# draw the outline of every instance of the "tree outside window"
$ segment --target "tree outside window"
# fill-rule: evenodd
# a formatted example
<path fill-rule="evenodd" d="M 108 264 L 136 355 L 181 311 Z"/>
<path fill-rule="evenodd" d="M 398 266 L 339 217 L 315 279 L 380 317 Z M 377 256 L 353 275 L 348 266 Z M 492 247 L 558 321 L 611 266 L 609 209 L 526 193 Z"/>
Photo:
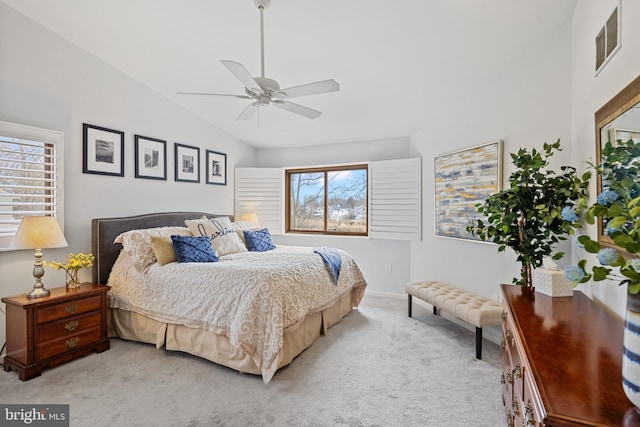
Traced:
<path fill-rule="evenodd" d="M 367 235 L 367 174 L 368 170 L 367 165 L 353 165 L 349 166 L 288 170 L 286 174 L 287 184 L 287 231 L 329 234 L 362 235 Z"/>

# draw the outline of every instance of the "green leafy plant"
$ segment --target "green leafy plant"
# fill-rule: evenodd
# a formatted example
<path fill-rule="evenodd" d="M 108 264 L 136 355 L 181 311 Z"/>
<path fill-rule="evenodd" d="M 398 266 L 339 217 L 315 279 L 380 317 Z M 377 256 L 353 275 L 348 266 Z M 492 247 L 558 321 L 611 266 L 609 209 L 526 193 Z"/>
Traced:
<path fill-rule="evenodd" d="M 596 203 L 589 206 L 576 206 L 575 212 L 583 217 L 585 222 L 593 225 L 598 217 L 602 222 L 603 232 L 610 244 L 604 245 L 585 235 L 578 236 L 577 241 L 589 253 L 595 254 L 599 264 L 592 267 L 591 272 L 587 272 L 587 260 L 582 260 L 576 265 L 565 267 L 564 276 L 575 284 L 591 281 L 614 280 L 620 285 L 627 284 L 630 293 L 637 294 L 640 290 L 640 231 L 640 144 L 631 139 L 626 142 L 619 140 L 614 144 L 607 142 L 602 150 L 602 161 L 600 165 L 591 165 L 601 178 L 603 191 L 598 195 Z"/>
<path fill-rule="evenodd" d="M 574 233 L 573 222 L 563 218 L 562 209 L 568 205 L 573 205 L 580 200 L 586 205 L 587 187 L 591 175 L 589 171 L 580 177 L 572 166 L 560 166 L 561 173 L 548 169 L 549 159 L 556 151 L 560 151 L 560 139 L 552 144 L 545 143 L 542 151 L 521 149 L 516 153 L 511 153 L 512 162 L 516 168 L 509 178 L 509 188 L 490 196 L 483 202 L 476 205 L 478 211 L 486 217 L 486 221 L 479 219 L 466 230 L 484 240 L 498 244 L 498 252 L 505 251 L 506 247 L 512 248 L 517 255 L 517 259 L 522 265 L 520 278 L 512 279 L 515 284 L 532 287 L 532 269 L 541 266 L 544 258 L 549 256 L 556 260 L 564 256 L 563 252 L 553 253 L 555 245 Z"/>

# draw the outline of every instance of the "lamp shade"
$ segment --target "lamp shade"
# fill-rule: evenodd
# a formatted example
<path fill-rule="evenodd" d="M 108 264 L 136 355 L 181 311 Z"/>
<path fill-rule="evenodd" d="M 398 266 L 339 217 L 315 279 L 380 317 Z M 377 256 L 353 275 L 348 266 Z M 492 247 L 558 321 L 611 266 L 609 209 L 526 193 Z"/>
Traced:
<path fill-rule="evenodd" d="M 260 225 L 257 214 L 252 212 L 243 212 L 240 216 L 240 221 L 242 221 L 251 222 L 257 226 L 255 227 L 259 227 Z"/>
<path fill-rule="evenodd" d="M 68 244 L 58 223 L 55 217 L 47 216 L 29 216 L 23 218 L 21 223 L 9 247 L 12 249 L 37 249 L 66 247 Z"/>

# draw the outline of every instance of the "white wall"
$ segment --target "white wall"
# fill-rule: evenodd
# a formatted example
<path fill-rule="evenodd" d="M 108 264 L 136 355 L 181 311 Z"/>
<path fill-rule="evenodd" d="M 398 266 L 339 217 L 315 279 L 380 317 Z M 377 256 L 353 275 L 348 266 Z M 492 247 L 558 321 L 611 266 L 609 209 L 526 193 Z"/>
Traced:
<path fill-rule="evenodd" d="M 594 113 L 635 78 L 640 75 L 640 27 L 638 23 L 640 16 L 640 3 L 636 0 L 622 0 L 620 9 L 622 18 L 621 29 L 622 40 L 620 50 L 614 55 L 597 76 L 595 76 L 595 38 L 619 0 L 599 0 L 597 1 L 578 1 L 573 17 L 572 28 L 571 98 L 572 151 L 574 164 L 584 166 L 585 162 L 595 160 L 595 124 Z M 626 288 L 620 287 L 612 283 L 600 282 L 581 286 L 582 290 L 608 306 L 622 318 L 626 301 Z M 587 257 L 583 251 L 575 250 L 574 260 Z M 595 240 L 597 231 L 593 226 L 585 229 Z M 590 189 L 593 203 L 596 194 L 595 181 Z"/>
<path fill-rule="evenodd" d="M 489 80 L 471 90 L 457 91 L 453 84 L 451 96 L 456 100 L 446 111 L 429 121 L 429 126 L 410 136 L 413 148 L 423 159 L 423 212 L 424 240 L 411 244 L 411 280 L 433 279 L 442 280 L 496 300 L 499 294 L 499 283 L 512 283 L 512 278 L 519 276 L 519 267 L 512 250 L 498 254 L 497 245 L 466 240 L 434 237 L 434 181 L 433 160 L 435 156 L 499 139 L 504 140 L 503 173 L 505 183 L 513 168 L 509 154 L 521 148 L 541 147 L 545 141 L 551 143 L 560 138 L 564 150 L 553 157 L 553 165 L 571 164 L 570 147 L 571 142 L 570 121 L 570 25 L 568 24 L 533 46 L 523 47 L 521 57 L 498 72 Z"/>
<path fill-rule="evenodd" d="M 254 150 L 137 82 L 8 7 L 0 2 L 0 119 L 64 132 L 64 188 L 65 232 L 69 248 L 45 251 L 45 260 L 65 261 L 69 252 L 90 252 L 90 222 L 92 218 L 177 210 L 182 211 L 193 210 L 233 214 L 233 170 L 236 165 L 251 166 L 255 161 Z M 82 126 L 84 122 L 125 132 L 125 178 L 82 174 Z M 205 149 L 226 152 L 228 162 L 227 186 L 207 185 L 201 172 L 201 184 L 174 182 L 173 146 L 174 142 L 200 147 L 202 169 Z M 168 181 L 134 179 L 134 134 L 167 140 Z M 29 251 L 0 252 L 0 296 L 23 293 L 33 286 L 33 253 Z M 64 272 L 47 269 L 43 281 L 46 287 L 57 287 L 64 283 Z M 0 344 L 5 341 L 5 317 L 0 315 Z M 80 279 L 90 280 L 90 270 L 80 272 Z"/>
<path fill-rule="evenodd" d="M 404 292 L 404 285 L 409 279 L 409 243 L 405 241 L 372 239 L 363 237 L 325 236 L 312 236 L 305 234 L 288 234 L 273 237 L 276 244 L 312 246 L 333 246 L 349 251 L 360 267 L 368 284 L 368 290 L 383 293 L 400 294 Z M 289 167 L 316 166 L 407 158 L 410 154 L 409 137 L 396 138 L 317 146 L 313 147 L 280 149 L 260 149 L 256 152 L 258 167 Z M 385 273 L 385 266 L 391 266 L 391 273 Z"/>

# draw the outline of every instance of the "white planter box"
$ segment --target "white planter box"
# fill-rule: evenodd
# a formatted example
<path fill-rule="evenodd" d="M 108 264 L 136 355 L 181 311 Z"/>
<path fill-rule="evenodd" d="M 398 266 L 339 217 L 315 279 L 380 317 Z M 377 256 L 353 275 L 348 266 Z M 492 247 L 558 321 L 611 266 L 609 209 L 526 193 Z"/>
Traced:
<path fill-rule="evenodd" d="M 573 287 L 571 282 L 565 278 L 562 270 L 550 270 L 539 268 L 534 270 L 534 281 L 535 291 L 553 297 L 570 297 L 573 293 Z"/>

